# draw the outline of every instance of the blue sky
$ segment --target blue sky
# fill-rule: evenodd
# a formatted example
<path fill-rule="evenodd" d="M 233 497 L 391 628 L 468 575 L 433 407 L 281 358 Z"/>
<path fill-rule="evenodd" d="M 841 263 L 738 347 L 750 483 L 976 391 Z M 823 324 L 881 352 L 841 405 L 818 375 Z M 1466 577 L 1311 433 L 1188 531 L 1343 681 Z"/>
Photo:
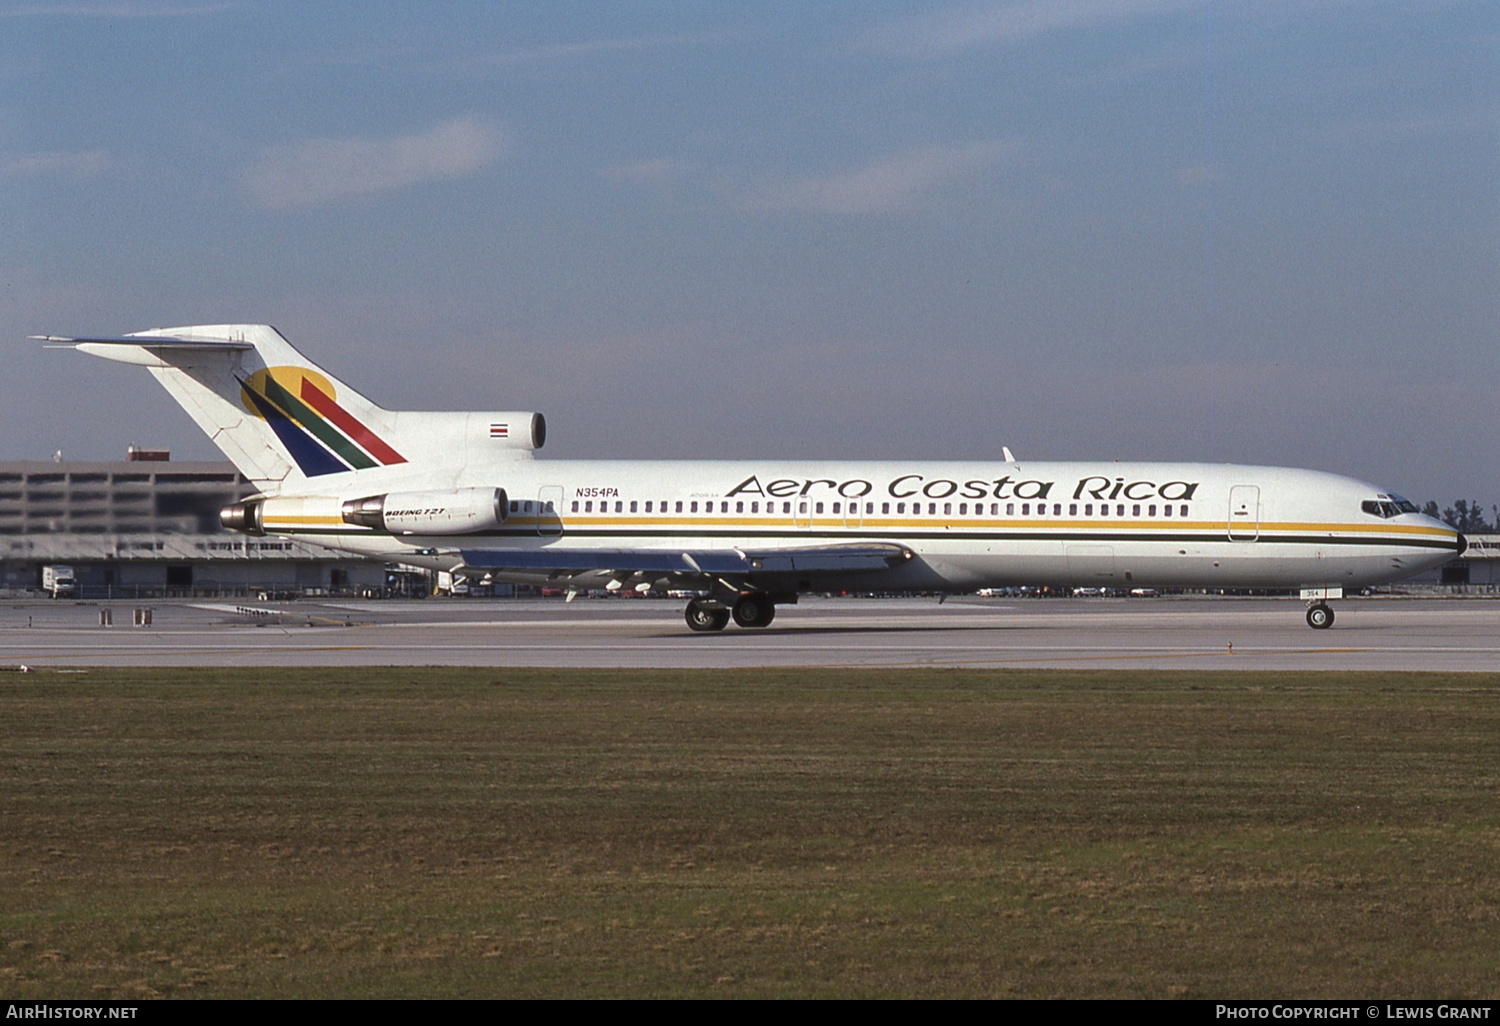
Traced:
<path fill-rule="evenodd" d="M 27 333 L 119 332 L 181 323 L 270 322 L 336 373 L 391 408 L 539 409 L 549 415 L 549 456 L 989 458 L 1005 444 L 1027 458 L 1213 460 L 1305 466 L 1368 477 L 1419 499 L 1500 501 L 1494 457 L 1500 262 L 1500 5 L 1482 2 L 1059 0 L 986 3 L 204 3 L 0 3 L 0 328 L 8 339 L 0 416 L 4 458 L 115 458 L 129 442 L 170 445 L 182 459 L 216 452 L 140 371 L 16 342 Z"/>

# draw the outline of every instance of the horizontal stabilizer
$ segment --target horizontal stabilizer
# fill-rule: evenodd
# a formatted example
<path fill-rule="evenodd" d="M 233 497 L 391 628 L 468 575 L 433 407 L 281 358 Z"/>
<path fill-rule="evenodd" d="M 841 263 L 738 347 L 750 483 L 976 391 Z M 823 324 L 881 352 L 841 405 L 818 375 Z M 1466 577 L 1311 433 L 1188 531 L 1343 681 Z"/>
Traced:
<path fill-rule="evenodd" d="M 156 349 L 167 348 L 180 350 L 223 351 L 249 350 L 254 348 L 251 343 L 218 339 L 200 339 L 143 335 L 125 336 L 73 337 L 34 335 L 27 338 L 57 345 L 101 344 L 108 345 L 129 345 Z"/>

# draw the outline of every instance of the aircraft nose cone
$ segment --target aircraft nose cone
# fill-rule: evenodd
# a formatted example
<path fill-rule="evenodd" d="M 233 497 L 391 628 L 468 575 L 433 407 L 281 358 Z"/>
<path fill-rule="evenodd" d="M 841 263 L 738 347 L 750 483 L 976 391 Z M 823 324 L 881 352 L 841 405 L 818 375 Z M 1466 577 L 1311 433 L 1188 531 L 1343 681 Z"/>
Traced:
<path fill-rule="evenodd" d="M 1455 557 L 1462 557 L 1468 546 L 1468 542 L 1465 536 L 1460 532 L 1456 538 L 1457 545 Z"/>

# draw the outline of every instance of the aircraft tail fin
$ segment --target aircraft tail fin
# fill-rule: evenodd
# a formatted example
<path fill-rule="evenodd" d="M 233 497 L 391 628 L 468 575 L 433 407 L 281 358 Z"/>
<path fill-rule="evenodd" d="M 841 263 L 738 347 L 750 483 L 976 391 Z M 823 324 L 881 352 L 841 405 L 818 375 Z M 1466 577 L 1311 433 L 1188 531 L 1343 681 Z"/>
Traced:
<path fill-rule="evenodd" d="M 235 324 L 163 328 L 120 336 L 67 337 L 34 336 L 42 341 L 69 346 L 96 356 L 146 367 L 235 465 L 264 492 L 305 493 L 335 484 L 333 475 L 373 472 L 419 460 L 424 467 L 457 465 L 475 456 L 482 437 L 488 444 L 481 455 L 519 454 L 540 446 L 545 429 L 539 414 L 498 413 L 409 413 L 384 410 L 307 359 L 272 326 Z"/>

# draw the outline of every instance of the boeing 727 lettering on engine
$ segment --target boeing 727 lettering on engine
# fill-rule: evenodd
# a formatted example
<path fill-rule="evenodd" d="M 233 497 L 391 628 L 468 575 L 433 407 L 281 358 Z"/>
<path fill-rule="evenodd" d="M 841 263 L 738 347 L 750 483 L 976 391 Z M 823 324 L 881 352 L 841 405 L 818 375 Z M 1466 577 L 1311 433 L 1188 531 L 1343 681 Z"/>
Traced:
<path fill-rule="evenodd" d="M 1310 470 L 1217 464 L 1097 463 L 987 462 L 705 461 L 548 461 L 533 458 L 546 441 L 546 420 L 534 412 L 401 412 L 384 410 L 310 362 L 269 325 L 212 325 L 157 329 L 123 336 L 33 337 L 148 369 L 258 489 L 258 495 L 224 508 L 223 524 L 248 534 L 305 537 L 358 555 L 497 580 L 588 588 L 695 591 L 685 618 L 694 631 L 767 627 L 778 607 L 811 590 L 963 592 L 1020 584 L 1117 588 L 1298 589 L 1308 601 L 1307 623 L 1325 629 L 1335 618 L 1327 600 L 1440 565 L 1464 550 L 1463 536 L 1390 491 L 1354 479 Z"/>

